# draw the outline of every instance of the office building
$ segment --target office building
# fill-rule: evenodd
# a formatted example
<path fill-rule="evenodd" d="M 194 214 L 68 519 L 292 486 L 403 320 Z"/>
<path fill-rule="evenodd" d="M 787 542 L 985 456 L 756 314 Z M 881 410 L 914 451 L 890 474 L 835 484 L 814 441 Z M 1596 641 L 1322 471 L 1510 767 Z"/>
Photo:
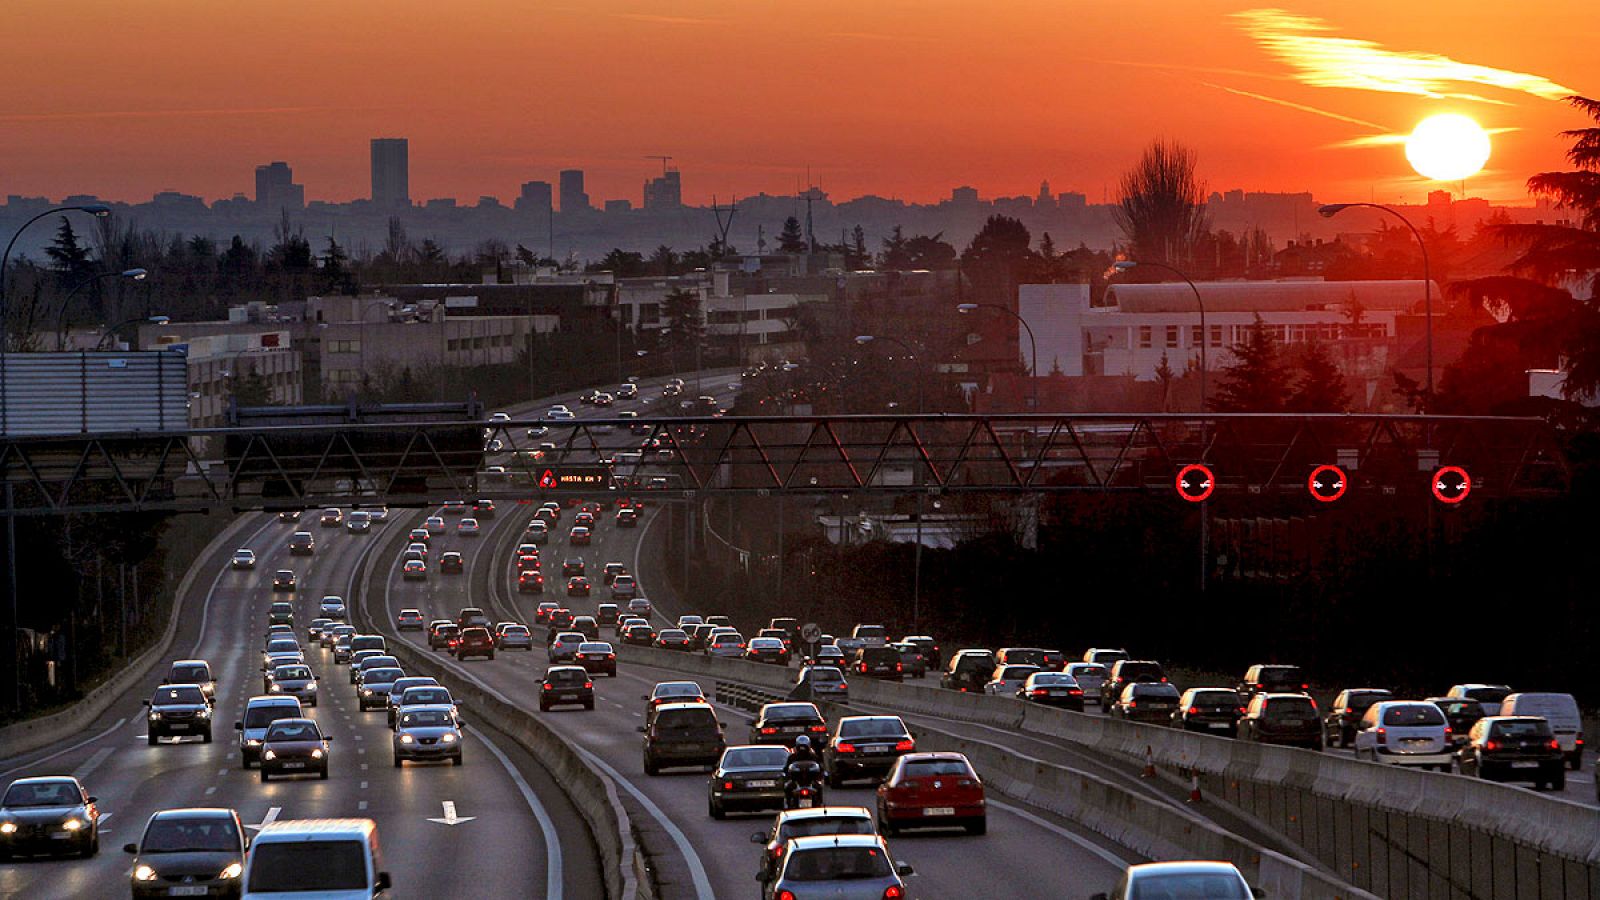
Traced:
<path fill-rule="evenodd" d="M 409 182 L 408 140 L 404 138 L 376 138 L 371 140 L 371 199 L 374 205 L 382 207 L 410 206 Z"/>
<path fill-rule="evenodd" d="M 270 213 L 276 213 L 284 210 L 298 212 L 304 208 L 304 186 L 294 183 L 291 167 L 283 161 L 275 161 L 269 164 L 255 167 L 255 202 L 259 208 Z"/>
<path fill-rule="evenodd" d="M 552 184 L 542 181 L 531 181 L 522 184 L 519 195 L 514 203 L 515 210 L 519 212 L 545 218 L 553 211 L 553 201 Z"/>
<path fill-rule="evenodd" d="M 643 206 L 645 210 L 676 209 L 682 206 L 680 173 L 676 170 L 668 170 L 660 177 L 651 179 L 645 182 L 643 192 Z"/>
<path fill-rule="evenodd" d="M 584 171 L 576 169 L 561 170 L 559 174 L 560 198 L 560 210 L 564 213 L 591 210 L 590 198 L 584 188 Z"/>

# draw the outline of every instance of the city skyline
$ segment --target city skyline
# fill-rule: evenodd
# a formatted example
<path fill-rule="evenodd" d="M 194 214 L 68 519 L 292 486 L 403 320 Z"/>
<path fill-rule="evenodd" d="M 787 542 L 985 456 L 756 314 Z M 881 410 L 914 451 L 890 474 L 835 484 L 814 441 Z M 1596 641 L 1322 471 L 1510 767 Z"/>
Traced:
<path fill-rule="evenodd" d="M 1301 1 L 1288 14 L 1221 2 L 1137 10 L 1100 2 L 1068 9 L 1021 1 L 975 15 L 952 4 L 929 6 L 911 20 L 895 10 L 821 1 L 803 17 L 710 0 L 679 7 L 615 0 L 573 10 L 477 0 L 432 33 L 427 58 L 388 59 L 383 47 L 412 45 L 413 20 L 358 2 L 319 30 L 269 11 L 198 11 L 195 2 L 173 0 L 133 16 L 23 0 L 22 26 L 0 40 L 15 68 L 11 99 L 0 112 L 11 138 L 0 152 L 0 193 L 59 196 L 82 193 L 135 202 L 169 187 L 215 200 L 248 191 L 248 172 L 268 160 L 288 160 L 310 198 L 341 202 L 367 196 L 367 141 L 378 135 L 404 135 L 412 143 L 411 198 L 515 198 L 519 184 L 582 166 L 592 198 L 642 201 L 641 186 L 662 171 L 651 156 L 668 153 L 685 173 L 684 202 L 704 206 L 713 196 L 790 193 L 810 182 L 839 197 L 873 194 L 915 202 L 935 201 L 965 183 L 987 196 L 1030 195 L 1041 178 L 1100 199 L 1149 140 L 1165 136 L 1194 145 L 1209 184 L 1417 201 L 1438 184 L 1413 175 L 1394 139 L 1432 112 L 1467 112 L 1496 134 L 1489 170 L 1467 182 L 1468 194 L 1521 203 L 1526 175 L 1561 166 L 1560 130 L 1578 124 L 1557 95 L 1593 86 L 1600 67 L 1578 41 L 1535 47 L 1509 38 L 1526 12 L 1475 1 L 1453 7 L 1449 17 L 1362 0 L 1331 12 Z M 103 50 L 92 68 L 47 50 L 46 33 L 71 33 Z M 1551 16 L 1582 14 L 1580 0 L 1542 0 L 1534 5 Z M 246 53 L 231 46 L 243 32 L 260 37 Z M 327 64 L 281 67 L 284 56 Z"/>

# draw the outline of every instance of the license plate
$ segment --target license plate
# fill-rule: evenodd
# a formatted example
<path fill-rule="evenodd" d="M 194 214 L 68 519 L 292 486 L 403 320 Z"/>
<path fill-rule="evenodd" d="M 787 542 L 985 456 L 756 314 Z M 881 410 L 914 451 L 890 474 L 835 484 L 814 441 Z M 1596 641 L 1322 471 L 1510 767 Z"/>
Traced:
<path fill-rule="evenodd" d="M 287 769 L 301 769 L 305 767 L 305 763 L 301 762 L 286 762 L 282 764 L 282 768 Z"/>
<path fill-rule="evenodd" d="M 206 896 L 208 893 L 208 888 L 204 886 L 176 886 L 168 888 L 167 892 L 168 896 Z"/>
<path fill-rule="evenodd" d="M 174 731 L 183 731 L 188 729 L 190 725 L 183 723 L 176 723 L 169 725 L 169 728 Z"/>
<path fill-rule="evenodd" d="M 1228 723 L 1218 722 L 1210 723 L 1208 727 L 1215 730 L 1226 730 L 1232 727 Z"/>
<path fill-rule="evenodd" d="M 924 809 L 923 814 L 928 817 L 939 816 L 953 816 L 955 812 L 955 808 L 945 807 L 932 807 Z"/>
<path fill-rule="evenodd" d="M 56 831 L 51 833 L 50 837 L 55 840 L 65 840 L 74 837 L 74 833 L 66 831 Z"/>
<path fill-rule="evenodd" d="M 746 786 L 750 788 L 773 788 L 777 786 L 776 780 L 759 780 L 747 782 Z"/>
<path fill-rule="evenodd" d="M 1285 719 L 1280 722 L 1283 727 L 1302 727 L 1307 724 L 1306 720 L 1300 719 Z"/>
<path fill-rule="evenodd" d="M 1525 769 L 1536 768 L 1539 764 L 1535 761 L 1519 761 L 1511 763 L 1511 767 L 1515 769 Z"/>
<path fill-rule="evenodd" d="M 1428 739 L 1422 738 L 1409 738 L 1402 741 L 1403 744 L 1407 746 L 1423 746 L 1431 743 Z"/>
<path fill-rule="evenodd" d="M 565 700 L 573 700 L 578 699 L 578 695 L 575 693 L 564 693 L 559 695 L 558 699 Z"/>
<path fill-rule="evenodd" d="M 871 745 L 863 748 L 864 752 L 871 753 L 884 753 L 888 752 L 892 749 L 890 745 Z"/>

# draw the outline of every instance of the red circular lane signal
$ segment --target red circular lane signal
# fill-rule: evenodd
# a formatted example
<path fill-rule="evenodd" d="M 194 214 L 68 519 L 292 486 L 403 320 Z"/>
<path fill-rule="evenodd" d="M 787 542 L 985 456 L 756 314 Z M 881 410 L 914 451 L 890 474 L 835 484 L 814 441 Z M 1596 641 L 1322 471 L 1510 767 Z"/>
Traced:
<path fill-rule="evenodd" d="M 1341 498 L 1348 488 L 1348 478 L 1346 472 L 1338 465 L 1324 464 L 1314 469 L 1308 479 L 1307 486 L 1312 497 L 1319 502 L 1331 503 Z"/>
<path fill-rule="evenodd" d="M 1215 475 L 1207 465 L 1197 463 L 1187 465 L 1180 469 L 1175 480 L 1175 486 L 1179 494 L 1184 500 L 1197 503 L 1206 500 L 1215 489 Z"/>
<path fill-rule="evenodd" d="M 1435 471 L 1432 477 L 1430 487 L 1435 497 L 1441 502 L 1452 505 L 1461 503 L 1471 493 L 1472 481 L 1467 471 L 1459 466 L 1445 466 Z"/>

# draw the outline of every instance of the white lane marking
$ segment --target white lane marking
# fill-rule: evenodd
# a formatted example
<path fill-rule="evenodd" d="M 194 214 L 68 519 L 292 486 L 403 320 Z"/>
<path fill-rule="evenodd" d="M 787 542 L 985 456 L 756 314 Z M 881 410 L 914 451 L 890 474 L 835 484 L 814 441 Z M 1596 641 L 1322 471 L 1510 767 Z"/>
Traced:
<path fill-rule="evenodd" d="M 206 636 L 206 630 L 211 602 L 223 577 L 232 571 L 231 566 L 225 566 L 214 579 L 202 606 L 202 615 L 196 639 L 188 658 L 199 658 L 201 646 Z M 245 541 L 245 545 L 252 543 L 264 532 L 274 524 L 275 517 L 267 516 L 264 524 L 259 528 Z"/>
<path fill-rule="evenodd" d="M 651 799 L 613 767 L 586 749 L 573 744 L 573 749 L 582 756 L 589 764 L 603 769 L 615 783 L 630 793 L 658 822 L 668 833 L 689 867 L 697 898 L 712 900 L 715 896 L 703 863 L 685 834 Z"/>
<path fill-rule="evenodd" d="M 456 806 L 453 801 L 442 801 L 443 818 L 428 818 L 428 821 L 452 826 L 475 820 L 477 817 L 458 817 Z"/>
<path fill-rule="evenodd" d="M 368 801 L 363 800 L 358 802 L 358 809 L 363 811 L 368 809 Z"/>
<path fill-rule="evenodd" d="M 217 790 L 217 786 L 211 786 L 206 789 L 204 793 L 208 796 L 214 794 Z"/>
<path fill-rule="evenodd" d="M 259 830 L 273 823 L 278 817 L 281 811 L 281 807 L 270 807 L 260 823 L 245 826 L 250 829 Z"/>
<path fill-rule="evenodd" d="M 992 799 L 987 799 L 987 806 L 1006 811 L 1039 827 L 1058 835 L 1092 853 L 1119 871 L 1125 868 L 1130 863 L 1110 851 L 1081 836 L 1023 809 Z"/>
<path fill-rule="evenodd" d="M 226 768 L 222 768 L 218 770 L 218 776 L 226 776 L 230 770 Z"/>
<path fill-rule="evenodd" d="M 560 841 L 554 822 L 520 772 L 508 757 L 482 733 L 474 732 L 472 736 L 482 743 L 499 761 L 518 788 L 537 821 L 542 832 L 547 854 L 546 866 L 547 882 L 545 896 L 555 898 L 563 896 L 564 882 L 564 859 Z"/>
<path fill-rule="evenodd" d="M 25 769 L 34 767 L 71 752 L 91 743 L 101 740 L 126 724 L 128 720 L 125 716 L 101 732 L 68 747 L 27 763 L 0 772 L 0 778 Z"/>
<path fill-rule="evenodd" d="M 97 751 L 77 769 L 72 773 L 81 781 L 86 781 L 89 777 L 113 752 L 111 747 L 103 747 Z"/>
<path fill-rule="evenodd" d="M 369 765 L 366 763 L 361 763 L 359 768 L 363 771 L 367 771 L 369 769 Z"/>
<path fill-rule="evenodd" d="M 369 782 L 365 781 L 361 781 L 359 785 L 360 789 L 365 790 L 369 787 Z"/>

